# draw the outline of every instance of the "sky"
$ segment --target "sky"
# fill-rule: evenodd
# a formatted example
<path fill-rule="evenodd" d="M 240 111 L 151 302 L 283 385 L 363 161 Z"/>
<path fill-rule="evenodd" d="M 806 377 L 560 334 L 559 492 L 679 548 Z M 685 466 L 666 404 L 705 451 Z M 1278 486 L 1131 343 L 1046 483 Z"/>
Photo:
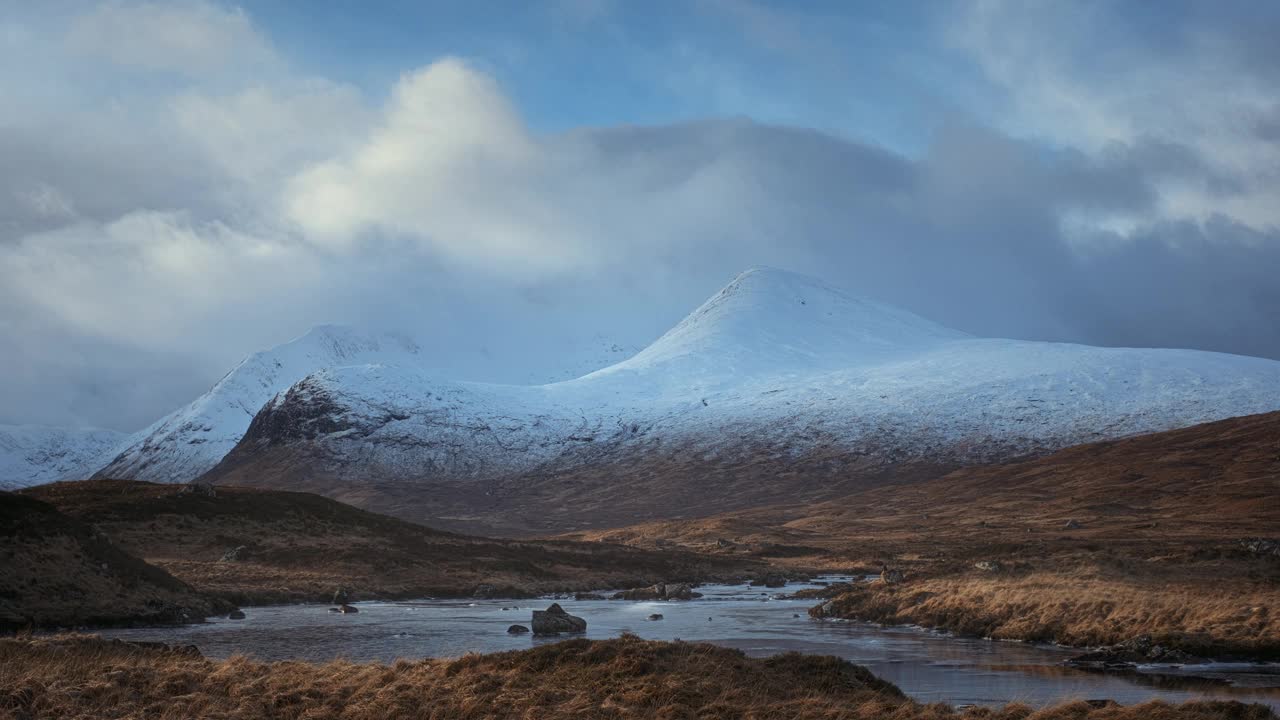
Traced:
<path fill-rule="evenodd" d="M 788 268 L 978 335 L 1139 347 L 1186 347 L 1280 358 L 1280 42 L 1280 4 L 1266 0 L 1134 2 L 1009 0 L 838 2 L 551 0 L 540 2 L 113 0 L 0 3 L 0 422 L 137 429 L 202 393 L 246 354 L 289 340 L 316 324 L 337 323 L 414 335 L 443 371 L 468 379 L 517 382 L 556 377 L 602 344 L 642 348 L 747 266 Z"/>

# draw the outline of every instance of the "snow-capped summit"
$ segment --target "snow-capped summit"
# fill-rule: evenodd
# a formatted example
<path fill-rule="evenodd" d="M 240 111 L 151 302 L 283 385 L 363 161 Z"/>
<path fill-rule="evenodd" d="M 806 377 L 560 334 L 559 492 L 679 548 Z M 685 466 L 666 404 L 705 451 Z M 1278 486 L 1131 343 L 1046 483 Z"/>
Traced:
<path fill-rule="evenodd" d="M 292 341 L 248 356 L 202 396 L 132 436 L 121 452 L 97 472 L 96 476 L 160 481 L 187 481 L 210 469 L 240 440 L 253 417 L 268 400 L 308 375 L 322 369 L 347 365 L 375 363 L 396 364 L 418 364 L 424 359 L 419 346 L 408 338 L 392 334 L 369 334 L 341 325 L 320 325 Z"/>
<path fill-rule="evenodd" d="M 746 376 L 783 375 L 875 363 L 951 340 L 969 337 L 964 333 L 950 329 L 898 308 L 850 296 L 811 277 L 768 267 L 754 267 L 742 273 L 664 335 L 630 359 L 596 372 L 597 376 L 626 372 L 696 375 L 701 383 L 712 377 L 719 381 L 732 381 Z"/>
<path fill-rule="evenodd" d="M 128 437 L 125 433 L 96 428 L 65 428 L 28 425 L 0 425 L 0 490 L 11 490 L 32 485 L 68 479 L 84 479 L 113 456 Z"/>

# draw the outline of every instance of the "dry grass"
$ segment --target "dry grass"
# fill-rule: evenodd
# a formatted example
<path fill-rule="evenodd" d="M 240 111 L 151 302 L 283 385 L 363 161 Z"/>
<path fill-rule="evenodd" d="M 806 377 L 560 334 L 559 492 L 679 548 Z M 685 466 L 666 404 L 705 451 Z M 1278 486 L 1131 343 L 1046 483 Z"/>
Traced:
<path fill-rule="evenodd" d="M 1083 701 L 1040 711 L 1021 705 L 958 712 L 941 705 L 919 706 L 861 668 L 835 658 L 793 654 L 753 660 L 736 651 L 700 644 L 652 642 L 629 637 L 605 641 L 574 640 L 523 651 L 441 660 L 401 661 L 391 665 L 375 664 L 282 662 L 265 664 L 242 658 L 216 662 L 178 652 L 110 643 L 91 637 L 73 637 L 0 640 L 0 718 L 146 718 L 299 719 L 342 718 L 347 720 L 509 718 L 543 719 L 574 718 L 838 719 L 943 720 L 954 718 L 987 718 L 1003 720 L 1273 720 L 1275 716 L 1262 706 L 1225 702 L 1097 707 Z"/>
<path fill-rule="evenodd" d="M 992 574 L 925 578 L 891 586 L 879 582 L 858 586 L 833 600 L 835 615 L 890 624 L 910 624 L 940 628 L 962 634 L 1003 639 L 1047 641 L 1076 646 L 1119 644 L 1138 635 L 1149 635 L 1159 644 L 1198 655 L 1221 656 L 1280 657 L 1280 625 L 1272 616 L 1277 597 L 1274 591 L 1255 588 L 1208 586 L 1203 583 L 1171 587 L 1094 577 L 1039 572 L 1023 576 Z"/>

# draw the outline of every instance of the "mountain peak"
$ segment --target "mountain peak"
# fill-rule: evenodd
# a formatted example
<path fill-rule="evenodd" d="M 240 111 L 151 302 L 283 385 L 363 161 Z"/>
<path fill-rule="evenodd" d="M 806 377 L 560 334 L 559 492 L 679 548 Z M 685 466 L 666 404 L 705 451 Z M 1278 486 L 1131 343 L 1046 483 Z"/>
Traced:
<path fill-rule="evenodd" d="M 677 325 L 630 360 L 599 372 L 618 370 L 646 371 L 654 366 L 677 362 L 693 366 L 699 373 L 726 376 L 746 374 L 789 374 L 794 371 L 854 366 L 883 359 L 890 354 L 969 336 L 895 307 L 851 296 L 811 276 L 759 265 L 741 273 Z"/>

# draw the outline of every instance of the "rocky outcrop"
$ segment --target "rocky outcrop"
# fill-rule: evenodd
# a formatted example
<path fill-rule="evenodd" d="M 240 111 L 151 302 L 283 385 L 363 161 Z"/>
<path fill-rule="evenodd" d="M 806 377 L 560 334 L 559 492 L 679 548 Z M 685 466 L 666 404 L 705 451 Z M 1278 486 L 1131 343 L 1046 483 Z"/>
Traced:
<path fill-rule="evenodd" d="M 1067 662 L 1071 665 L 1080 667 L 1123 668 L 1145 663 L 1182 664 L 1200 662 L 1199 659 L 1181 650 L 1154 642 L 1150 635 L 1141 635 L 1123 643 L 1103 647 L 1075 657 Z"/>
<path fill-rule="evenodd" d="M 617 600 L 646 601 L 691 600 L 703 596 L 699 593 L 694 592 L 691 585 L 683 583 L 675 584 L 658 583 L 652 586 L 622 591 L 613 595 L 612 599 Z"/>
<path fill-rule="evenodd" d="M 1240 545 L 1252 554 L 1261 555 L 1267 555 L 1280 557 L 1280 540 L 1263 538 L 1248 538 L 1240 541 Z"/>
<path fill-rule="evenodd" d="M 228 619 L 235 620 L 245 619 L 246 615 L 242 610 L 237 609 L 232 611 L 228 615 Z"/>
<path fill-rule="evenodd" d="M 532 611 L 532 634 L 541 636 L 554 635 L 565 633 L 579 633 L 587 631 L 587 624 L 585 619 L 568 614 L 558 603 L 554 603 L 543 611 Z"/>
<path fill-rule="evenodd" d="M 509 626 L 507 630 L 507 634 L 520 634 L 529 633 L 530 629 L 524 625 L 514 624 Z"/>
<path fill-rule="evenodd" d="M 220 559 L 223 562 L 236 562 L 245 560 L 249 555 L 247 546 L 241 545 L 225 552 Z"/>

